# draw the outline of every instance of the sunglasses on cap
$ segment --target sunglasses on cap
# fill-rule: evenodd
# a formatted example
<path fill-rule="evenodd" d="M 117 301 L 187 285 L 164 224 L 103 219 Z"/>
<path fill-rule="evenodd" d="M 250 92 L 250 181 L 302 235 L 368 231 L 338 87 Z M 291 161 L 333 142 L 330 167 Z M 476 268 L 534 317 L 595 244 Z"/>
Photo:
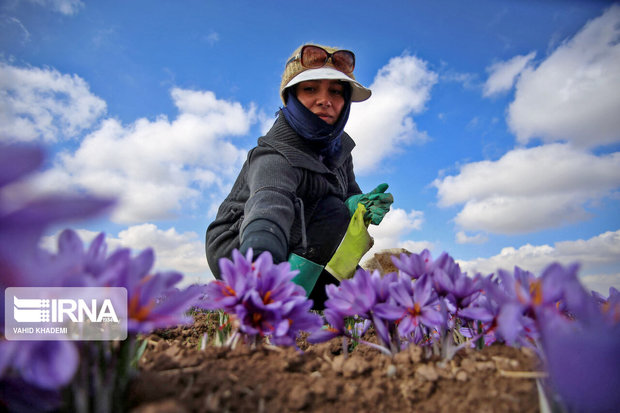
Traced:
<path fill-rule="evenodd" d="M 340 50 L 330 53 L 318 46 L 310 45 L 302 46 L 300 53 L 290 59 L 286 64 L 287 65 L 296 60 L 300 60 L 302 66 L 309 69 L 321 68 L 326 65 L 330 58 L 334 67 L 338 70 L 345 73 L 352 73 L 355 66 L 355 57 L 354 53 L 348 50 Z"/>

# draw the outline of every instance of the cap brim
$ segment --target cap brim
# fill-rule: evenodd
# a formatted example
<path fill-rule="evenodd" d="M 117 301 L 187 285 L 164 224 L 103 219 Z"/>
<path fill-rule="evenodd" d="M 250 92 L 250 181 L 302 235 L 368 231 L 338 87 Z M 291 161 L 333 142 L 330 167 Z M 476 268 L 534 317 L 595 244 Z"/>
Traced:
<path fill-rule="evenodd" d="M 371 95 L 371 90 L 363 86 L 358 82 L 338 70 L 327 67 L 305 70 L 290 80 L 284 88 L 285 89 L 305 81 L 312 80 L 328 79 L 339 80 L 348 82 L 351 86 L 352 91 L 351 100 L 355 102 L 359 102 L 367 100 Z"/>

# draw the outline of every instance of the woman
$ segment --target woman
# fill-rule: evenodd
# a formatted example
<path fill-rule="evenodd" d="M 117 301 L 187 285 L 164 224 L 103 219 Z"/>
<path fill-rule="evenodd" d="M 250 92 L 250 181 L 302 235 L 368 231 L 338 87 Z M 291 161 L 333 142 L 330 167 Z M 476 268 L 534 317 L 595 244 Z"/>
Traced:
<path fill-rule="evenodd" d="M 290 260 L 292 268 L 301 270 L 295 280 L 306 288 L 316 308 L 321 308 L 325 298 L 325 285 L 339 281 L 323 268 L 333 255 L 345 234 L 351 217 L 360 202 L 369 210 L 364 217 L 378 225 L 393 201 L 392 195 L 383 193 L 388 186 L 384 184 L 369 194 L 363 194 L 355 179 L 351 154 L 355 144 L 344 131 L 352 102 L 364 101 L 370 97 L 371 91 L 356 81 L 353 75 L 355 57 L 352 52 L 324 46 L 307 44 L 297 49 L 286 63 L 280 89 L 281 97 L 285 105 L 271 129 L 250 152 L 230 193 L 219 208 L 215 221 L 209 225 L 206 235 L 206 253 L 209 265 L 216 278 L 220 277 L 218 259 L 231 256 L 233 248 L 243 253 L 252 247 L 255 257 L 266 250 L 270 252 L 275 263 Z M 311 282 L 298 282 L 304 277 Z"/>

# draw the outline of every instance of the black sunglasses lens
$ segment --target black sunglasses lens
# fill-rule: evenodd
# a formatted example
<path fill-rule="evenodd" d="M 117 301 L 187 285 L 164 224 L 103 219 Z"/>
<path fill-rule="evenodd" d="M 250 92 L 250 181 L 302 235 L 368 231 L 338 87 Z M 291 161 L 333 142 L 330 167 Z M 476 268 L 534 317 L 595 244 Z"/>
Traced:
<path fill-rule="evenodd" d="M 355 57 L 353 53 L 349 51 L 344 50 L 340 50 L 335 52 L 332 56 L 332 61 L 335 67 L 339 70 L 344 72 L 349 73 L 353 72 L 355 64 Z"/>
<path fill-rule="evenodd" d="M 326 62 L 328 57 L 328 53 L 323 49 L 318 47 L 312 46 L 306 46 L 302 51 L 301 58 L 301 62 L 302 66 L 309 68 L 318 68 L 323 66 Z"/>

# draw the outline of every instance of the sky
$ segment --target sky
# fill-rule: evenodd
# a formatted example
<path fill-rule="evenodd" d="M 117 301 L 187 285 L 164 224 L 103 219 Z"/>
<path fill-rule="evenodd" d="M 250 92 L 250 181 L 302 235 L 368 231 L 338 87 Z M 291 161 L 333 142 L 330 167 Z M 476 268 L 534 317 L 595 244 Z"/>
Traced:
<path fill-rule="evenodd" d="M 385 181 L 396 200 L 381 225 L 369 228 L 376 244 L 363 260 L 384 248 L 403 248 L 416 253 L 428 248 L 435 257 L 447 251 L 470 275 L 517 267 L 539 274 L 550 262 L 581 263 L 579 275 L 586 286 L 607 295 L 610 285 L 620 289 L 620 2 L 592 0 L 366 1 L 159 1 L 1 0 L 0 5 L 0 141 L 44 146 L 47 155 L 44 167 L 19 189 L 33 196 L 44 193 L 86 193 L 117 198 L 117 205 L 108 215 L 69 224 L 87 242 L 104 231 L 110 248 L 155 249 L 157 270 L 175 269 L 185 274 L 187 283 L 213 280 L 204 255 L 204 232 L 233 183 L 248 152 L 271 126 L 280 107 L 279 86 L 285 62 L 296 47 L 309 41 L 355 51 L 357 80 L 374 91 L 369 101 L 353 104 L 346 130 L 357 143 L 353 156 L 357 181 L 366 193 Z M 42 244 L 52 249 L 61 227 L 50 229 Z"/>

